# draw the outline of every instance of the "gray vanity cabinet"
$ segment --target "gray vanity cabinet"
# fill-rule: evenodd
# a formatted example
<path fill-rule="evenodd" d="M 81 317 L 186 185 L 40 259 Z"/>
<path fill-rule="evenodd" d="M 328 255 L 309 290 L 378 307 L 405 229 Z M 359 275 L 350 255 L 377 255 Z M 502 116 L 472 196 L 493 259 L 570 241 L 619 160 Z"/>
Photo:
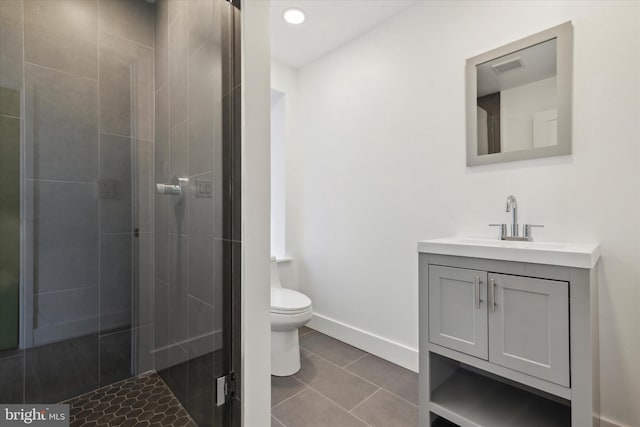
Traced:
<path fill-rule="evenodd" d="M 586 427 L 599 425 L 598 354 L 596 256 L 585 267 L 568 265 L 546 263 L 527 262 L 433 253 L 424 251 L 419 254 L 420 308 L 420 427 L 429 427 L 440 416 L 462 427 Z M 449 250 L 446 243 L 428 242 L 424 245 L 431 250 Z M 538 260 L 539 253 L 531 251 L 531 258 Z M 484 251 L 493 255 L 491 246 Z"/>
<path fill-rule="evenodd" d="M 569 315 L 568 282 L 556 281 L 492 273 L 489 276 L 489 289 L 493 288 L 493 295 L 489 299 L 489 358 L 490 362 L 528 374 L 569 388 Z"/>
<path fill-rule="evenodd" d="M 486 360 L 488 356 L 488 330 L 486 298 L 487 286 L 487 272 L 433 265 L 429 269 L 429 336 L 431 342 Z"/>

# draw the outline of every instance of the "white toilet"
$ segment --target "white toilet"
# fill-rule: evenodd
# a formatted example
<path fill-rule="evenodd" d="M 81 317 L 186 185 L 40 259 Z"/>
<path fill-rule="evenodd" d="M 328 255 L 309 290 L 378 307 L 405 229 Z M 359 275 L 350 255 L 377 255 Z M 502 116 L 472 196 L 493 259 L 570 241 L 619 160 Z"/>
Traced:
<path fill-rule="evenodd" d="M 276 259 L 272 256 L 271 264 L 271 374 L 277 376 L 288 376 L 297 372 L 300 368 L 300 354 L 298 334 L 298 329 L 307 323 L 312 317 L 312 308 L 311 301 L 306 295 L 291 289 L 282 288 L 278 273 Z"/>

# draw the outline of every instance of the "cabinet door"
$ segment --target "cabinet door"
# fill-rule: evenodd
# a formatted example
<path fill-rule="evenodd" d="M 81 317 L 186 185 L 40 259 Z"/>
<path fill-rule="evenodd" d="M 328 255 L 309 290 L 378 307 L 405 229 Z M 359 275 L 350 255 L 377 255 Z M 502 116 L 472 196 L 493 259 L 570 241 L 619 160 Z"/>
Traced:
<path fill-rule="evenodd" d="M 487 359 L 488 355 L 487 309 L 486 301 L 487 289 L 487 272 L 430 265 L 429 270 L 429 338 L 430 342 L 480 358 Z"/>
<path fill-rule="evenodd" d="M 489 360 L 493 363 L 568 387 L 570 383 L 569 368 L 569 316 L 568 283 L 564 282 L 490 273 L 488 277 L 489 281 Z M 492 303 L 492 286 L 495 293 L 495 304 Z"/>

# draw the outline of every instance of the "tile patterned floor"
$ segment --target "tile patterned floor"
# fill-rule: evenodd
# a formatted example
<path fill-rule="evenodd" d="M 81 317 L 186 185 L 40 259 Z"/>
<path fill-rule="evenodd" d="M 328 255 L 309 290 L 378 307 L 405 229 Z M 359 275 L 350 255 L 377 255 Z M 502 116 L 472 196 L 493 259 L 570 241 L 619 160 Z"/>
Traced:
<path fill-rule="evenodd" d="M 130 427 L 135 426 L 152 426 L 175 427 L 182 426 L 195 427 L 197 426 L 158 374 L 154 373 L 148 373 L 103 387 L 75 398 L 63 402 L 71 405 L 70 410 L 70 427 L 81 426 L 85 427 L 112 426 Z"/>
<path fill-rule="evenodd" d="M 272 377 L 272 427 L 361 427 L 368 426 L 399 427 L 418 427 L 418 378 L 417 374 L 311 329 L 305 327 L 300 329 L 301 360 L 302 370 L 290 377 Z"/>

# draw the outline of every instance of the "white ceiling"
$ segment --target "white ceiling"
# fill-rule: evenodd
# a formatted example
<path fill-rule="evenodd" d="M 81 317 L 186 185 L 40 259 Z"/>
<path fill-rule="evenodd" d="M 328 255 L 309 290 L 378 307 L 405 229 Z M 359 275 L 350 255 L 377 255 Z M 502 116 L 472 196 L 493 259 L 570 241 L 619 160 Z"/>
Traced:
<path fill-rule="evenodd" d="M 293 68 L 299 68 L 313 61 L 395 15 L 417 0 L 272 0 L 271 7 L 271 41 L 272 57 Z M 288 24 L 282 17 L 285 10 L 292 7 L 300 8 L 306 13 L 306 21 L 299 25 Z"/>

